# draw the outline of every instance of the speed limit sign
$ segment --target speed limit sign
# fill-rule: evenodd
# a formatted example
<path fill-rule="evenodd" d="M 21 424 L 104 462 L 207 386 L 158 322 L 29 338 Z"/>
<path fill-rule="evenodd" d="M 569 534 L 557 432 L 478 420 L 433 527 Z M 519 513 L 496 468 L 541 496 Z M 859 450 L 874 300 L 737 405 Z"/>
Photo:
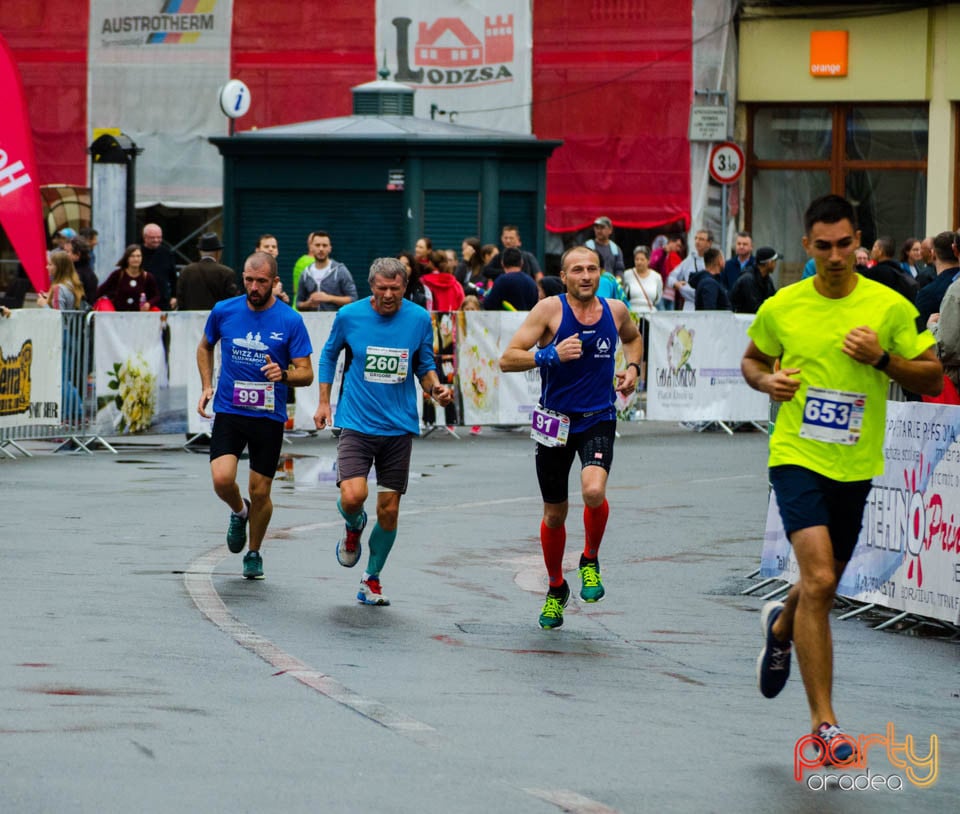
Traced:
<path fill-rule="evenodd" d="M 709 171 L 712 178 L 721 184 L 731 184 L 736 182 L 742 174 L 744 166 L 744 154 L 738 145 L 732 142 L 724 142 L 716 145 L 712 150 L 709 157 Z"/>

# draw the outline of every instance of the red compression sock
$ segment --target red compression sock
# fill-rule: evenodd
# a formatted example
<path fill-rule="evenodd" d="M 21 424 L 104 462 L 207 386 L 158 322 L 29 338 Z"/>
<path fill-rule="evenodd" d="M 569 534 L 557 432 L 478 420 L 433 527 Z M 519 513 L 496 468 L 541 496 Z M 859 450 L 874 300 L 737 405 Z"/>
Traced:
<path fill-rule="evenodd" d="M 583 515 L 585 531 L 585 544 L 583 554 L 587 560 L 597 560 L 598 550 L 602 540 L 609 513 L 609 505 L 605 498 L 603 502 L 599 507 L 593 508 L 585 505 Z"/>
<path fill-rule="evenodd" d="M 557 528 L 549 528 L 542 520 L 540 530 L 540 536 L 543 553 L 544 561 L 549 581 L 550 587 L 558 587 L 562 585 L 564 580 L 562 563 L 565 547 L 566 538 L 565 525 Z"/>

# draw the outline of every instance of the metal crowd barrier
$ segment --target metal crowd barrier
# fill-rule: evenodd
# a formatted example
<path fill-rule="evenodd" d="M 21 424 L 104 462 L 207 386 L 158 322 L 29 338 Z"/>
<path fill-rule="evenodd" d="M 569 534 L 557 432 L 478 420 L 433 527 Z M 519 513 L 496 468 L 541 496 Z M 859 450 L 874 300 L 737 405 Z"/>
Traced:
<path fill-rule="evenodd" d="M 85 452 L 91 454 L 97 445 L 113 453 L 117 450 L 95 432 L 97 411 L 94 364 L 93 312 L 61 311 L 62 349 L 61 396 L 58 411 L 59 424 L 28 424 L 0 427 L 0 458 L 15 458 L 17 453 L 30 458 L 31 454 L 20 442 L 38 440 L 60 442 L 54 452 Z"/>

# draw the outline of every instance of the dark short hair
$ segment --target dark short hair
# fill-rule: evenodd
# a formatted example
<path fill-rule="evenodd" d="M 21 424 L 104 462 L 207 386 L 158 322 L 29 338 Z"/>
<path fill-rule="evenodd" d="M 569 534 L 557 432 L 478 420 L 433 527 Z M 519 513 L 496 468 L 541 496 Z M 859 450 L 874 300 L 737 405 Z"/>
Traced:
<path fill-rule="evenodd" d="M 933 248 L 936 259 L 945 262 L 950 262 L 955 264 L 954 243 L 958 238 L 955 232 L 949 231 L 945 231 L 937 234 L 933 239 Z"/>
<path fill-rule="evenodd" d="M 712 243 L 715 239 L 713 234 L 711 230 L 707 228 L 701 228 L 695 231 L 695 235 L 704 234 L 707 240 Z"/>
<path fill-rule="evenodd" d="M 879 244 L 879 247 L 885 258 L 893 258 L 896 250 L 894 238 L 887 236 L 881 236 L 875 239 L 875 245 Z"/>
<path fill-rule="evenodd" d="M 510 247 L 504 250 L 501 256 L 501 264 L 504 269 L 508 268 L 523 267 L 523 257 L 521 252 L 519 249 Z"/>
<path fill-rule="evenodd" d="M 316 230 L 309 233 L 307 241 L 308 247 L 312 240 L 316 237 L 326 237 L 332 241 L 329 234 L 325 231 L 320 230 Z"/>
<path fill-rule="evenodd" d="M 711 248 L 704 252 L 703 261 L 705 267 L 711 267 L 718 259 L 722 260 L 722 254 L 719 249 Z"/>
<path fill-rule="evenodd" d="M 820 197 L 811 202 L 804 214 L 803 220 L 805 234 L 809 236 L 814 224 L 819 223 L 834 224 L 846 219 L 851 223 L 855 233 L 858 229 L 858 225 L 854 207 L 847 199 L 835 194 L 829 194 Z"/>

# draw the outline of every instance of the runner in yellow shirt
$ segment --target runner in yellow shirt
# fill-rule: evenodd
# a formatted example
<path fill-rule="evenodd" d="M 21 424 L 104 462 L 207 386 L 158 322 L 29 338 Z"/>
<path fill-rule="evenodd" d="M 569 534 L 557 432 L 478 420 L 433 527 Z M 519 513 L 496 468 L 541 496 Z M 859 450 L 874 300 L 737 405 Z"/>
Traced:
<path fill-rule="evenodd" d="M 805 213 L 803 245 L 817 267 L 815 276 L 786 287 L 763 303 L 748 331 L 751 341 L 740 363 L 747 384 L 782 404 L 770 443 L 769 470 L 784 527 L 799 565 L 800 576 L 784 602 L 767 602 L 760 617 L 765 641 L 756 667 L 761 694 L 770 699 L 780 693 L 789 675 L 791 643 L 795 643 L 810 710 L 812 728 L 825 765 L 845 765 L 854 757 L 855 742 L 842 733 L 832 706 L 833 659 L 829 617 L 838 583 L 856 544 L 872 477 L 883 472 L 883 446 L 888 378 L 917 393 L 936 395 L 942 389 L 942 368 L 933 351 L 935 340 L 928 331 L 916 332 L 916 308 L 898 293 L 855 272 L 855 252 L 861 239 L 852 205 L 841 196 L 827 195 L 812 202 Z"/>

